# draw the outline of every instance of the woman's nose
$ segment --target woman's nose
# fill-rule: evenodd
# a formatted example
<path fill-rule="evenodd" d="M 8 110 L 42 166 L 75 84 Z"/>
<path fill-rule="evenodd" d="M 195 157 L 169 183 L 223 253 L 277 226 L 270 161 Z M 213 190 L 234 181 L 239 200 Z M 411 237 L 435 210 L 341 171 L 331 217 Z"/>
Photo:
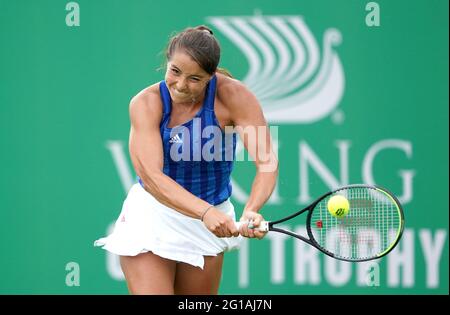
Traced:
<path fill-rule="evenodd" d="M 177 90 L 181 91 L 185 90 L 187 86 L 186 84 L 186 80 L 181 78 L 177 81 L 176 85 L 177 89 Z"/>

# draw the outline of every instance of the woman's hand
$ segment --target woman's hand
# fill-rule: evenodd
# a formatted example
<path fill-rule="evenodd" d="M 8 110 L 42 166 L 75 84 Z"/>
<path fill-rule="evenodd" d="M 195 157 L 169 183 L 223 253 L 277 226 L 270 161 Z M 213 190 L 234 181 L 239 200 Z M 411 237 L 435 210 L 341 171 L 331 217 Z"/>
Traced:
<path fill-rule="evenodd" d="M 240 222 L 251 222 L 253 227 L 254 228 L 250 228 L 249 229 L 248 224 L 242 224 L 239 231 L 240 234 L 245 237 L 252 238 L 262 239 L 266 234 L 267 232 L 260 231 L 256 229 L 264 219 L 261 214 L 258 213 L 253 211 L 248 210 L 243 212 L 243 214 L 240 220 Z"/>
<path fill-rule="evenodd" d="M 204 225 L 208 228 L 208 230 L 218 237 L 230 237 L 235 236 L 233 237 L 239 236 L 239 232 L 232 218 L 229 216 L 221 212 L 219 209 L 213 207 L 203 216 L 203 221 Z"/>

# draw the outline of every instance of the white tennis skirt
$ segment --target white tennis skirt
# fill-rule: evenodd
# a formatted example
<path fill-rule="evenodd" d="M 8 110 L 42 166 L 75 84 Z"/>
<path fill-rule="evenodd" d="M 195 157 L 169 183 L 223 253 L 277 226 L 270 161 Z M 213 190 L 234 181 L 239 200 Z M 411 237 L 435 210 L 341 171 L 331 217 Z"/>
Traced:
<path fill-rule="evenodd" d="M 115 224 L 113 232 L 108 236 L 95 241 L 93 246 L 100 246 L 112 253 L 123 256 L 134 256 L 146 252 L 152 252 L 161 257 L 180 262 L 184 262 L 203 269 L 204 263 L 204 256 L 215 256 L 222 252 L 238 248 L 243 237 L 220 238 L 211 233 L 200 220 L 189 217 L 160 203 L 138 183 L 132 186 L 123 204 L 122 210 Z M 215 207 L 235 219 L 234 205 L 228 199 Z"/>

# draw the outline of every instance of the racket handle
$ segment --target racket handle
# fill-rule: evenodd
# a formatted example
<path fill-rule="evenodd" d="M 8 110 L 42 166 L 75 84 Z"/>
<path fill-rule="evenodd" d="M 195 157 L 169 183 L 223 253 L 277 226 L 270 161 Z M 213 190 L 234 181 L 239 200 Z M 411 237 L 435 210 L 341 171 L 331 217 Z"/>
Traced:
<path fill-rule="evenodd" d="M 258 227 L 254 228 L 259 231 L 265 232 L 269 231 L 269 222 L 267 221 L 261 221 L 260 225 Z M 252 223 L 251 221 L 245 221 L 241 222 L 235 222 L 236 228 L 239 230 L 242 225 L 247 223 L 249 228 L 253 228 Z"/>

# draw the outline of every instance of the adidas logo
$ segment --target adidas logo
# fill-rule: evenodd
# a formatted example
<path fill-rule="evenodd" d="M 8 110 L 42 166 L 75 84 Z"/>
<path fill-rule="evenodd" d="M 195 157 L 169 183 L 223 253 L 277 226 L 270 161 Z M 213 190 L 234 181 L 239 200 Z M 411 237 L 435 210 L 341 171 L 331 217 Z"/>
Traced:
<path fill-rule="evenodd" d="M 169 143 L 183 143 L 182 139 L 180 138 L 178 134 L 176 134 L 176 135 L 172 137 L 169 141 Z"/>

